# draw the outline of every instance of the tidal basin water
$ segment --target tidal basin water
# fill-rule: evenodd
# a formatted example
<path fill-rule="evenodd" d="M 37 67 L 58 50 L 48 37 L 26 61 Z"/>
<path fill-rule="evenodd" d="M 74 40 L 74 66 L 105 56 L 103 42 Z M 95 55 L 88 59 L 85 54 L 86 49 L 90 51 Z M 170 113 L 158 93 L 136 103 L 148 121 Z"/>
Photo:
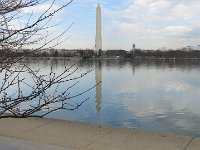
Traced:
<path fill-rule="evenodd" d="M 81 82 L 71 90 L 71 94 L 83 91 L 91 87 L 100 81 L 102 81 L 102 83 L 89 92 L 71 101 L 71 103 L 77 103 L 89 97 L 90 99 L 83 104 L 78 110 L 72 111 L 60 110 L 49 115 L 46 117 L 83 122 L 110 125 L 128 128 L 134 128 L 146 131 L 155 131 L 179 134 L 184 135 L 196 136 L 200 137 L 200 60 L 194 60 L 131 60 L 109 59 L 107 60 L 81 60 L 75 67 L 79 68 L 78 72 L 73 75 L 75 76 L 84 72 L 90 69 L 97 68 L 79 81 Z M 63 71 L 64 67 L 72 65 L 77 60 L 72 60 L 60 58 L 46 59 L 29 59 L 27 62 L 31 68 L 41 67 L 41 73 L 46 73 L 52 67 L 56 73 Z M 60 88 L 66 88 L 68 87 L 62 86 Z"/>

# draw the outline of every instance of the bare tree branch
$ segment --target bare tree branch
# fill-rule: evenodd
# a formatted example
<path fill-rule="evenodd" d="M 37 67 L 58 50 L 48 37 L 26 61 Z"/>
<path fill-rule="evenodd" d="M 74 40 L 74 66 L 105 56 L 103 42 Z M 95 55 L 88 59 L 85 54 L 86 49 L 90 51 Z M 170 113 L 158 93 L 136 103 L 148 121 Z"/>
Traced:
<path fill-rule="evenodd" d="M 20 58 L 15 55 L 15 51 L 20 51 L 23 47 L 30 46 L 37 43 L 37 48 L 35 48 L 35 53 L 48 46 L 52 48 L 66 41 L 70 36 L 61 41 L 61 39 L 69 30 L 73 26 L 74 22 L 69 25 L 68 28 L 56 36 L 49 39 L 49 29 L 55 25 L 50 24 L 53 17 L 60 11 L 65 8 L 74 1 L 70 0 L 57 8 L 53 9 L 55 5 L 56 1 L 54 0 L 0 0 L 0 56 L 1 54 L 0 63 L 0 118 L 5 118 L 9 117 L 18 118 L 24 118 L 32 116 L 37 117 L 36 113 L 40 112 L 43 114 L 38 117 L 43 117 L 51 113 L 61 109 L 68 110 L 74 110 L 79 108 L 88 98 L 76 104 L 71 103 L 74 99 L 83 95 L 95 88 L 98 84 L 76 94 L 72 95 L 70 91 L 78 85 L 80 80 L 94 70 L 92 69 L 87 71 L 79 75 L 75 75 L 78 69 L 76 66 L 79 61 L 76 62 L 69 67 L 65 67 L 63 71 L 59 74 L 56 74 L 52 67 L 49 73 L 41 75 L 39 70 L 35 70 L 23 62 Z M 30 8 L 47 3 L 51 2 L 47 9 L 40 14 L 35 16 L 34 10 L 28 14 L 22 13 L 25 8 Z M 22 22 L 23 15 L 28 15 L 26 22 Z M 61 84 L 65 84 L 65 89 L 60 90 Z M 24 91 L 24 87 L 26 88 L 26 92 Z M 50 44 L 54 43 L 54 45 Z"/>

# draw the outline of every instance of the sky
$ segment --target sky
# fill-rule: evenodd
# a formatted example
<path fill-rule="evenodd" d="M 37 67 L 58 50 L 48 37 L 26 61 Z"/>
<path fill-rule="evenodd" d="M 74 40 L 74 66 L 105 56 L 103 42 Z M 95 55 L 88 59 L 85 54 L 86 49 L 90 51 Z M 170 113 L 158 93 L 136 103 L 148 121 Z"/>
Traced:
<path fill-rule="evenodd" d="M 103 48 L 104 50 L 111 49 L 121 49 L 130 50 L 134 42 L 136 48 L 147 49 L 158 49 L 163 47 L 175 49 L 191 45 L 195 46 L 200 44 L 200 8 L 199 10 L 200 0 L 74 0 L 69 6 L 56 15 L 53 21 L 60 23 L 60 24 L 51 30 L 52 34 L 61 32 L 68 27 L 73 22 L 75 22 L 65 36 L 66 37 L 71 36 L 68 40 L 58 46 L 58 48 L 75 49 L 80 48 L 84 49 L 87 48 L 94 49 L 95 39 L 96 7 L 99 2 L 102 8 L 102 30 Z M 36 13 L 41 11 L 48 7 L 48 2 L 33 9 Z M 69 0 L 58 0 L 54 7 L 58 7 Z"/>

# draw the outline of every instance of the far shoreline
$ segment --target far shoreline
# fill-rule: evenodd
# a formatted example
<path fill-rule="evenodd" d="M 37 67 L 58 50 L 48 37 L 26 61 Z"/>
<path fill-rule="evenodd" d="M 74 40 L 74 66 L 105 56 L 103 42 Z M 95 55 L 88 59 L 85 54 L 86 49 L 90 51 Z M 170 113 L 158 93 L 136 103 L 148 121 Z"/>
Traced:
<path fill-rule="evenodd" d="M 18 58 L 27 59 L 50 59 L 48 60 L 53 59 L 64 59 L 68 60 L 66 59 L 73 60 L 200 60 L 200 58 L 194 58 L 196 57 L 191 58 L 185 57 L 181 57 L 175 58 L 177 57 L 172 58 L 171 57 L 169 58 L 166 57 L 164 58 L 147 57 L 138 57 L 130 58 L 114 57 L 106 57 L 98 58 L 92 57 L 92 58 L 76 57 L 15 57 L 13 58 L 20 59 Z"/>

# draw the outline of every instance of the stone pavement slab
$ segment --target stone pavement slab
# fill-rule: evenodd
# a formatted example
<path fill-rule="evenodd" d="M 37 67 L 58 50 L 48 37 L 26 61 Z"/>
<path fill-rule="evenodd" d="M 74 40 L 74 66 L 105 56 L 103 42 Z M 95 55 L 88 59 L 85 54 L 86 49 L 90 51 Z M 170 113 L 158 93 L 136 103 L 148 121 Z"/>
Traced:
<path fill-rule="evenodd" d="M 55 120 L 53 120 L 36 118 L 28 118 L 24 119 L 18 118 L 20 119 L 11 118 L 7 118 L 5 119 L 0 119 L 0 135 L 11 136 L 13 136 L 21 134 L 34 129 L 45 125 L 53 121 Z"/>
<path fill-rule="evenodd" d="M 50 123 L 46 125 L 31 131 L 27 132 L 22 135 L 20 135 L 20 138 L 31 140 L 36 140 L 38 141 L 61 146 L 67 146 L 73 148 L 79 149 L 83 147 L 100 138 L 108 133 L 113 129 L 109 127 L 103 126 L 96 126 L 88 124 L 76 123 L 72 122 L 60 121 L 58 119 L 58 121 Z"/>
<path fill-rule="evenodd" d="M 25 140 L 21 140 L 7 137 L 0 136 L 0 150 L 73 150 L 71 149 L 65 148 L 52 145 L 43 144 L 38 142 L 29 141 Z"/>
<path fill-rule="evenodd" d="M 5 136 L 23 140 L 27 140 L 43 144 L 59 146 L 57 147 L 62 148 L 70 148 L 78 150 L 200 150 L 200 138 L 195 138 L 184 136 L 180 136 L 172 134 L 165 134 L 150 132 L 146 132 L 140 131 L 133 129 L 128 129 L 112 127 L 108 126 L 96 125 L 75 122 L 50 119 L 31 118 L 25 119 L 0 119 L 0 136 Z M 5 144 L 0 142 L 0 150 Z M 29 145 L 31 150 L 31 144 L 27 144 Z M 42 148 L 38 147 L 38 150 Z M 22 145 L 24 144 L 22 140 Z"/>
<path fill-rule="evenodd" d="M 183 137 L 174 135 L 166 134 L 161 134 L 146 132 L 139 131 L 127 129 L 116 129 L 115 131 L 109 134 L 103 138 L 90 145 L 86 148 L 83 150 L 114 150 L 119 149 L 124 150 L 122 149 L 131 150 L 184 150 L 184 149 L 191 139 L 191 137 Z"/>

